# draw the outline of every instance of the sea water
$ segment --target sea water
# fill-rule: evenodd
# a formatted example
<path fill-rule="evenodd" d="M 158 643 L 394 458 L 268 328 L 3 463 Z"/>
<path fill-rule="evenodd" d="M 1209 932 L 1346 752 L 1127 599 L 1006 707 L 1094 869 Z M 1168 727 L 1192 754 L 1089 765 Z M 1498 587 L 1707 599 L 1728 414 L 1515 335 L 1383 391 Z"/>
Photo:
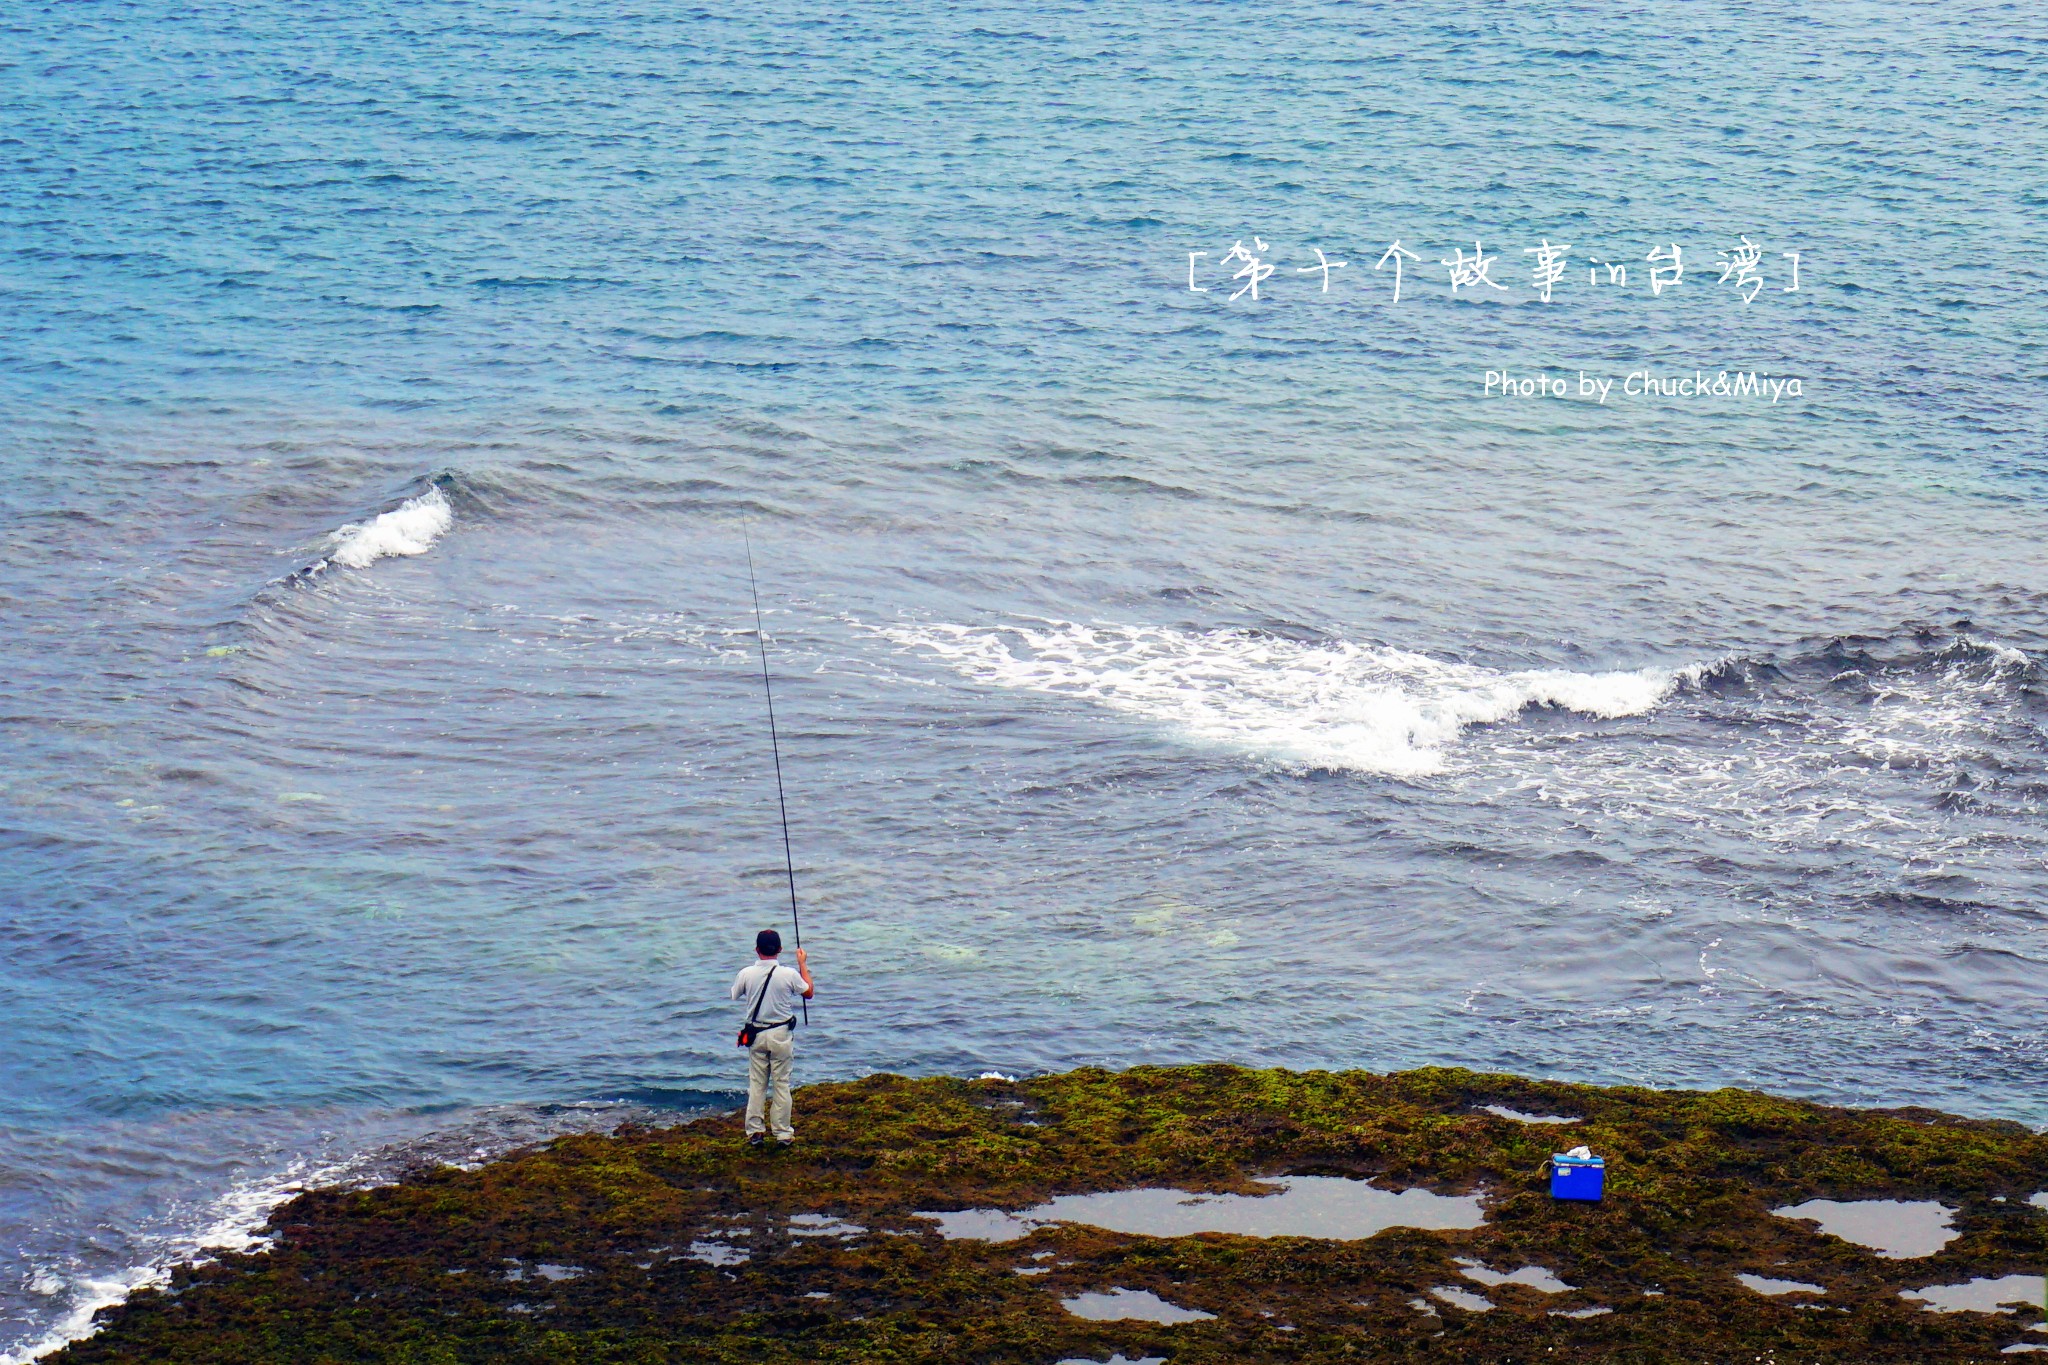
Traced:
<path fill-rule="evenodd" d="M 2016 11 L 1901 4 L 1644 6 L 973 4 L 639 6 L 528 2 L 186 6 L 144 0 L 0 15 L 0 665 L 0 1359 L 81 1330 L 92 1307 L 203 1245 L 243 1245 L 268 1203 L 303 1181 L 384 1178 L 410 1159 L 474 1159 L 551 1128 L 706 1102 L 738 1086 L 725 986 L 787 906 L 742 535 L 760 570 L 805 931 L 821 986 L 798 1044 L 800 1079 L 1201 1060 L 1387 1069 L 1442 1062 L 1602 1082 L 1726 1086 L 2045 1121 L 2043 399 L 2043 51 Z M 1547 305 L 1530 275 L 1542 246 L 1571 252 Z M 1675 245 L 1688 273 L 1652 293 L 1653 254 Z M 1748 236 L 1760 286 L 1720 277 Z M 1499 285 L 1448 281 L 1478 251 Z M 1233 301 L 1247 255 L 1275 272 Z"/>

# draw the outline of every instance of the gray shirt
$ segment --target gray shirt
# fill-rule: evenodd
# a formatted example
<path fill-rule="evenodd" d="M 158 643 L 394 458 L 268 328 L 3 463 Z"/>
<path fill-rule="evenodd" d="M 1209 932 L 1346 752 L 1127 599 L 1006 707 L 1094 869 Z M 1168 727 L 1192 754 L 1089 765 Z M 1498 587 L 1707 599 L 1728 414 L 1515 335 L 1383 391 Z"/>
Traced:
<path fill-rule="evenodd" d="M 731 998 L 751 1004 L 756 993 L 760 990 L 764 973 L 774 973 L 761 1005 L 754 1017 L 762 1024 L 776 1024 L 791 1019 L 795 1014 L 804 991 L 803 979 L 795 968 L 778 962 L 758 961 L 736 974 L 731 990 Z"/>

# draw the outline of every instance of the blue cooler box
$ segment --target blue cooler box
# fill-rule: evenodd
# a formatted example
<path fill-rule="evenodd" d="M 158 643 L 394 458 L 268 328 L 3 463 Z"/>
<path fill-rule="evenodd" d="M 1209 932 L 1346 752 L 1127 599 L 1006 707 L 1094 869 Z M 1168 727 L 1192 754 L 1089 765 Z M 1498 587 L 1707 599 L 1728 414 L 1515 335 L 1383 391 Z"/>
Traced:
<path fill-rule="evenodd" d="M 1562 1200 L 1601 1201 L 1604 1185 L 1604 1157 L 1581 1158 L 1557 1153 L 1551 1159 L 1551 1193 L 1553 1198 Z"/>

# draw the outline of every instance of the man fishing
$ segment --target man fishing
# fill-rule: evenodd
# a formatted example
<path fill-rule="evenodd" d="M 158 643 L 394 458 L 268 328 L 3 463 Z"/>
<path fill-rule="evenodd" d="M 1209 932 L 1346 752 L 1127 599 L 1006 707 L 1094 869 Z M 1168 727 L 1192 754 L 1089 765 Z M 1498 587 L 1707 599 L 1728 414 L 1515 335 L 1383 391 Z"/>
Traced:
<path fill-rule="evenodd" d="M 797 1002 L 810 1000 L 816 991 L 803 947 L 797 947 L 795 969 L 779 963 L 783 940 L 775 929 L 763 929 L 756 936 L 757 961 L 737 973 L 731 988 L 731 999 L 752 1001 L 750 1011 L 739 1033 L 739 1043 L 749 1049 L 749 1096 L 745 1119 L 746 1140 L 750 1146 L 765 1146 L 767 1128 L 778 1143 L 786 1148 L 796 1137 L 791 1124 L 791 1073 Z"/>
<path fill-rule="evenodd" d="M 814 996 L 814 984 L 803 949 L 793 857 L 765 635 L 750 540 L 742 520 L 742 528 L 773 761 L 797 965 L 794 971 L 778 963 L 782 939 L 775 929 L 763 929 L 756 937 L 757 963 L 738 972 L 730 992 L 734 1000 L 752 998 L 751 1012 L 739 1032 L 738 1043 L 750 1050 L 749 1095 L 745 1124 L 748 1145 L 761 1146 L 765 1144 L 764 1124 L 783 1148 L 792 1143 L 790 1083 L 796 1010 L 800 1007 L 808 1024 L 808 1001 Z"/>

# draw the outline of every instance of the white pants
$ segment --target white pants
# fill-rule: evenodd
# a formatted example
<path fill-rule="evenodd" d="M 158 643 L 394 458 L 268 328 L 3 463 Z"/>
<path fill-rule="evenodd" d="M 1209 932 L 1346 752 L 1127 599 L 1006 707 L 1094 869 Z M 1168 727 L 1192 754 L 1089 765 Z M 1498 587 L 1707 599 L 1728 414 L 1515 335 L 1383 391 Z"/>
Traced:
<path fill-rule="evenodd" d="M 794 1028 L 791 1024 L 758 1035 L 749 1052 L 749 1096 L 745 1119 L 745 1130 L 749 1136 L 764 1132 L 764 1099 L 767 1107 L 767 1126 L 778 1141 L 792 1140 L 790 1080 L 793 1054 Z"/>

